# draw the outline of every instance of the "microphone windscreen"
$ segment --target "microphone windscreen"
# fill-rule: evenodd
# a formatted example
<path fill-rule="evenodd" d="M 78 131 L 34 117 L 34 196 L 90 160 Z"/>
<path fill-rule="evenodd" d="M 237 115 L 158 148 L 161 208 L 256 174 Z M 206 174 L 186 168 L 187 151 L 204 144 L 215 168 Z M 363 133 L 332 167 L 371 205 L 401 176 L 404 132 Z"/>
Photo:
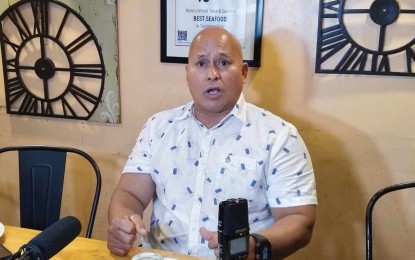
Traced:
<path fill-rule="evenodd" d="M 36 246 L 42 251 L 45 259 L 49 259 L 60 251 L 76 238 L 80 234 L 81 228 L 81 224 L 79 220 L 75 217 L 71 216 L 67 216 L 54 223 L 48 227 L 28 242 L 28 245 Z"/>

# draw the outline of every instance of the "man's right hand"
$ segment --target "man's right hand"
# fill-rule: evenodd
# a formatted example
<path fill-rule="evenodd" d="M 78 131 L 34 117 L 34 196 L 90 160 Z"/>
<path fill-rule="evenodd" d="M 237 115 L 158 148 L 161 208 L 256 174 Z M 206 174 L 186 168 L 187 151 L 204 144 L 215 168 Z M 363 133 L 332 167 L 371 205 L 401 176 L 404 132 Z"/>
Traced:
<path fill-rule="evenodd" d="M 111 253 L 120 256 L 126 256 L 136 240 L 137 240 L 137 236 L 142 237 L 147 236 L 147 231 L 145 227 L 144 223 L 141 217 L 136 214 L 132 214 L 134 215 L 113 218 L 111 222 L 108 231 L 108 235 L 107 246 Z"/>

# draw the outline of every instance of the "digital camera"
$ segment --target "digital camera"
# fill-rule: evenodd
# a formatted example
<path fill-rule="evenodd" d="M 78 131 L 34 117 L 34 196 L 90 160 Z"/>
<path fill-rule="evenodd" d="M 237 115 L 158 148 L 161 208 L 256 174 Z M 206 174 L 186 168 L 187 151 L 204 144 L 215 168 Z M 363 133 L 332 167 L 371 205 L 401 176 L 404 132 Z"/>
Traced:
<path fill-rule="evenodd" d="M 219 206 L 218 221 L 218 230 L 219 252 L 219 259 L 226 260 L 243 259 L 248 256 L 249 248 L 249 236 L 248 207 L 247 200 L 242 198 L 235 199 L 230 199 L 220 202 Z"/>

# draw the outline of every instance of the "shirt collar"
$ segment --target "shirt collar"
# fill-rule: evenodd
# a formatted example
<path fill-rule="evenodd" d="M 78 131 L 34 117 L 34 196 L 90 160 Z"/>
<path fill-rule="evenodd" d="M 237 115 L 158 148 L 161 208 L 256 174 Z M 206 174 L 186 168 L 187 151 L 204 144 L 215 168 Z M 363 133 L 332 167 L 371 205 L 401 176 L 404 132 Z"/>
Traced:
<path fill-rule="evenodd" d="M 182 110 L 176 115 L 175 120 L 183 120 L 187 118 L 192 117 L 193 112 L 193 105 L 194 101 L 190 102 L 185 105 L 184 105 L 180 108 L 178 108 Z"/>
<path fill-rule="evenodd" d="M 237 102 L 234 107 L 227 116 L 225 116 L 218 125 L 222 125 L 226 120 L 232 116 L 236 117 L 238 119 L 244 123 L 246 123 L 247 119 L 246 112 L 246 103 L 243 92 L 241 94 Z M 185 120 L 183 119 L 194 117 L 193 112 L 194 101 L 192 101 L 181 107 L 181 113 L 179 113 L 175 119 L 176 120 Z"/>
<path fill-rule="evenodd" d="M 246 123 L 247 119 L 246 110 L 246 104 L 247 104 L 245 100 L 244 95 L 242 92 L 237 102 L 234 107 L 226 118 L 232 115 L 233 116 L 234 116 L 238 119 L 244 123 Z"/>

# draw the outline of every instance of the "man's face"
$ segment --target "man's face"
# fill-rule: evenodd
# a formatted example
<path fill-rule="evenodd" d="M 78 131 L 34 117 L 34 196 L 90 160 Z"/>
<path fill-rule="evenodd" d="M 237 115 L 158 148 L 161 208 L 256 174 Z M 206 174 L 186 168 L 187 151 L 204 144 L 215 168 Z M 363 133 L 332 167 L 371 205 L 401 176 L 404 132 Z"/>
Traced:
<path fill-rule="evenodd" d="M 187 83 L 194 101 L 195 116 L 199 119 L 212 117 L 221 119 L 229 113 L 236 103 L 242 91 L 245 81 L 248 69 L 248 65 L 243 62 L 241 50 L 238 42 L 232 35 L 218 28 L 213 28 L 204 31 L 196 37 L 189 51 L 189 61 L 186 67 L 187 79 Z"/>

